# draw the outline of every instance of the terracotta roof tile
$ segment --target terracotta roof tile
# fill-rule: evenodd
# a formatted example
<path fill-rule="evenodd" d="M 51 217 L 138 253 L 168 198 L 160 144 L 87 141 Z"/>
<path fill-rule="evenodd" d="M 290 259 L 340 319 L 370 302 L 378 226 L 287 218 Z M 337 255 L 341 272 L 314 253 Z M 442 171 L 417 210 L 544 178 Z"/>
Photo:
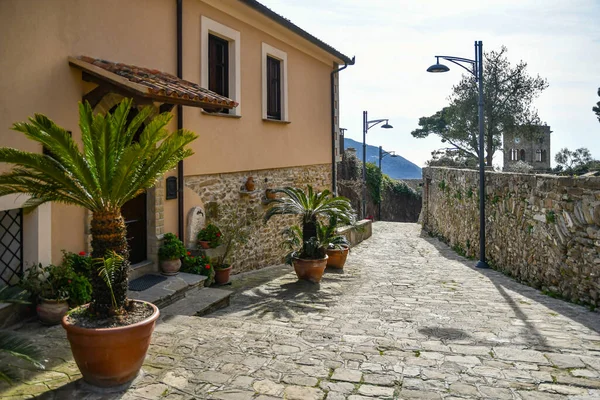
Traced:
<path fill-rule="evenodd" d="M 239 104 L 233 100 L 201 87 L 195 83 L 181 79 L 171 74 L 159 71 L 155 69 L 145 68 L 127 64 L 113 62 L 86 56 L 77 57 L 78 63 L 70 62 L 73 65 L 94 74 L 94 68 L 86 68 L 88 64 L 97 67 L 126 79 L 130 82 L 140 85 L 144 88 L 146 93 L 139 93 L 140 95 L 154 98 L 158 101 L 169 103 L 171 99 L 173 104 L 184 104 L 200 107 L 211 106 L 217 106 L 227 108 L 231 108 L 235 107 Z M 110 75 L 104 75 L 100 77 L 110 81 Z M 138 92 L 140 92 L 140 86 L 136 86 Z"/>

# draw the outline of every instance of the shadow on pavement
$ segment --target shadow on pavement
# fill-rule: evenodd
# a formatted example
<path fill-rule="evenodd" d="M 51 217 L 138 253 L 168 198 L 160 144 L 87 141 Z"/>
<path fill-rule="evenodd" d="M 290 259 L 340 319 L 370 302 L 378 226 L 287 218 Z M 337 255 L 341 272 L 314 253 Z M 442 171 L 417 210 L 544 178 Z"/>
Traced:
<path fill-rule="evenodd" d="M 428 242 L 433 246 L 446 258 L 458 261 L 466 267 L 471 269 L 484 276 L 492 282 L 500 294 L 512 308 L 516 315 L 524 324 L 529 329 L 529 333 L 535 336 L 542 347 L 548 347 L 544 336 L 540 334 L 523 311 L 522 307 L 519 306 L 506 290 L 508 290 L 518 293 L 523 296 L 552 310 L 552 311 L 579 323 L 596 332 L 600 333 L 600 313 L 591 311 L 585 307 L 571 303 L 565 300 L 550 297 L 544 294 L 539 290 L 516 281 L 512 278 L 505 275 L 501 272 L 493 269 L 483 269 L 475 268 L 476 260 L 470 260 L 454 252 L 449 246 L 438 239 L 430 236 L 427 232 L 422 231 L 420 237 Z"/>

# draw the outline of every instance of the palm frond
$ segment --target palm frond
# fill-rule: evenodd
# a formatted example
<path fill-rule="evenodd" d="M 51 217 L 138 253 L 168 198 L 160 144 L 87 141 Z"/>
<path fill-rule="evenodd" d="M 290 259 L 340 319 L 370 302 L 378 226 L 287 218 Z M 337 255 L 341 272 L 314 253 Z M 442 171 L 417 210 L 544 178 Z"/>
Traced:
<path fill-rule="evenodd" d="M 0 354 L 20 359 L 32 364 L 39 369 L 43 369 L 45 368 L 42 362 L 42 354 L 32 341 L 13 332 L 0 331 Z M 14 377 L 14 374 L 12 370 L 13 367 L 4 360 L 0 365 L 0 379 L 10 383 Z"/>
<path fill-rule="evenodd" d="M 112 300 L 113 309 L 117 309 L 117 302 L 114 294 L 113 285 L 115 281 L 116 272 L 121 268 L 124 262 L 124 258 L 115 252 L 112 252 L 103 258 L 95 259 L 94 261 L 98 269 L 98 274 L 103 280 L 107 286 L 110 292 Z"/>
<path fill-rule="evenodd" d="M 17 286 L 4 286 L 0 288 L 0 303 L 25 304 L 31 304 L 30 300 L 29 302 L 30 293 L 26 290 Z"/>

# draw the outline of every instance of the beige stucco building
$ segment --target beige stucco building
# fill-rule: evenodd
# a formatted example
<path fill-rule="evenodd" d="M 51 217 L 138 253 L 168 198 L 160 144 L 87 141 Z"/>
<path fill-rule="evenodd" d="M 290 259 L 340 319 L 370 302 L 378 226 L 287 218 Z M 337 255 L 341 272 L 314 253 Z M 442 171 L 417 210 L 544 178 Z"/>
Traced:
<path fill-rule="evenodd" d="M 167 174 L 177 178 L 177 199 L 167 199 L 164 179 L 133 206 L 137 213 L 138 232 L 131 242 L 138 259 L 132 261 L 140 270 L 156 269 L 157 244 L 165 232 L 181 233 L 190 245 L 194 241 L 186 226 L 191 208 L 199 207 L 208 213 L 240 203 L 260 212 L 264 211 L 263 196 L 267 187 L 315 185 L 324 188 L 335 187 L 333 169 L 338 155 L 338 69 L 354 63 L 351 59 L 253 0 L 45 0 L 2 0 L 0 4 L 0 71 L 0 146 L 43 152 L 36 143 L 9 129 L 12 123 L 25 120 L 35 113 L 44 113 L 79 139 L 77 103 L 84 98 L 91 101 L 97 112 L 107 112 L 129 91 L 120 85 L 118 74 L 97 77 L 92 64 L 81 61 L 81 56 L 152 69 L 172 74 L 228 97 L 239 105 L 229 111 L 187 106 L 171 121 L 171 129 L 177 129 L 178 123 L 201 136 L 192 145 L 195 154 L 184 161 L 182 168 Z M 0 244 L 2 280 L 11 280 L 11 269 L 37 262 L 60 262 L 62 249 L 75 252 L 89 250 L 87 210 L 60 204 L 48 204 L 27 215 L 19 212 L 26 196 L 0 197 L 0 237 L 6 237 Z M 238 272 L 278 262 L 279 224 L 261 227 L 252 242 L 236 254 Z M 179 108 L 170 108 L 169 101 L 138 97 L 146 104 L 177 114 Z M 248 176 L 253 176 L 257 189 L 249 194 L 240 189 Z M 95 90 L 99 83 L 116 90 Z M 0 165 L 0 171 L 7 171 L 7 165 Z"/>

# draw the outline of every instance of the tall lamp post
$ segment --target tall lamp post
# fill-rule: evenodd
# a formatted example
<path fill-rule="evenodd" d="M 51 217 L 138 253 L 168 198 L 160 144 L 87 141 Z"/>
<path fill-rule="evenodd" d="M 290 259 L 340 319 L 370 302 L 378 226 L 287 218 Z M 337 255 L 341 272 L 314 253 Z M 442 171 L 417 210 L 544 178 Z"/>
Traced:
<path fill-rule="evenodd" d="M 475 60 L 450 56 L 436 56 L 436 63 L 427 69 L 428 72 L 439 73 L 450 71 L 448 67 L 439 63 L 440 58 L 453 63 L 463 68 L 473 75 L 478 83 L 478 88 L 479 92 L 478 97 L 479 141 L 479 182 L 480 246 L 480 258 L 476 265 L 477 268 L 489 268 L 485 258 L 485 177 L 484 154 L 484 136 L 483 83 L 483 60 L 482 41 L 475 41 Z"/>
<path fill-rule="evenodd" d="M 382 149 L 382 146 L 379 146 L 379 171 L 381 175 L 382 173 L 382 159 L 388 155 L 392 157 L 398 157 L 398 155 L 396 155 L 394 151 L 388 152 Z M 378 220 L 381 220 L 381 198 L 378 205 Z"/>
<path fill-rule="evenodd" d="M 363 169 L 362 173 L 363 183 L 363 191 L 362 218 L 364 219 L 366 216 L 366 186 L 367 188 L 366 179 L 366 135 L 368 130 L 377 125 L 381 123 L 386 122 L 380 127 L 385 129 L 389 129 L 394 128 L 388 123 L 388 119 L 380 119 L 368 121 L 367 111 L 363 111 Z"/>

